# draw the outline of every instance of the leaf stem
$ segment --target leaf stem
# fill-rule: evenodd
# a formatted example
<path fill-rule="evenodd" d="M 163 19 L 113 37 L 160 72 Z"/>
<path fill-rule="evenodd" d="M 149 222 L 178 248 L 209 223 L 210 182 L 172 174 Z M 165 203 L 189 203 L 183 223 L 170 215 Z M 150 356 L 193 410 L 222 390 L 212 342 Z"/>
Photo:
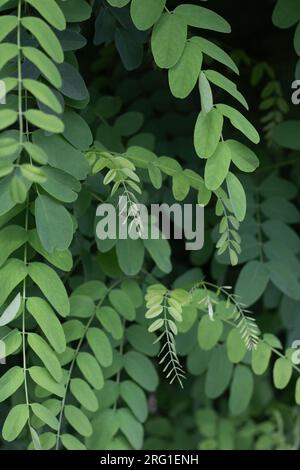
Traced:
<path fill-rule="evenodd" d="M 111 290 L 121 283 L 124 279 L 122 278 L 112 284 L 105 293 L 98 303 L 94 310 L 93 314 L 88 321 L 86 325 L 82 336 L 79 341 L 77 346 L 69 369 L 63 397 L 62 400 L 59 417 L 59 423 L 57 431 L 56 440 L 56 446 L 55 450 L 59 450 L 61 433 L 61 429 L 65 405 L 68 391 L 71 380 L 72 374 L 76 361 L 76 360 L 86 336 L 87 332 L 95 318 L 97 309 L 101 306 Z"/>

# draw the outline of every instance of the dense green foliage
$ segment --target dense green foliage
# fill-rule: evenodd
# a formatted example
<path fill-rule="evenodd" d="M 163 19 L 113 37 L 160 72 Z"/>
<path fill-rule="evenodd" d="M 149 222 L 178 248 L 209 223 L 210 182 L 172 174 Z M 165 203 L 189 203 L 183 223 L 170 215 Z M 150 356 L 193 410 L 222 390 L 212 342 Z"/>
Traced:
<path fill-rule="evenodd" d="M 0 78 L 7 92 L 6 103 L 0 104 L 0 361 L 0 419 L 2 426 L 1 449 L 299 449 L 300 368 L 293 360 L 292 341 L 299 339 L 300 274 L 299 199 L 299 115 L 289 105 L 294 69 L 288 78 L 266 46 L 258 55 L 232 35 L 229 23 L 208 3 L 155 0 L 0 0 Z M 180 240 L 129 239 L 101 240 L 96 237 L 97 206 L 108 201 L 117 206 L 119 195 L 127 196 L 130 223 L 138 230 L 143 222 L 136 208 L 138 203 L 191 203 L 205 206 L 205 241 L 203 250 L 187 252 Z M 300 8 L 296 0 L 269 1 L 264 7 L 271 34 L 296 26 L 294 48 L 300 56 Z M 243 12 L 231 13 L 237 4 L 222 7 L 226 16 L 238 23 Z M 284 36 L 287 49 L 291 52 L 290 36 Z M 300 79 L 300 58 L 295 75 Z"/>

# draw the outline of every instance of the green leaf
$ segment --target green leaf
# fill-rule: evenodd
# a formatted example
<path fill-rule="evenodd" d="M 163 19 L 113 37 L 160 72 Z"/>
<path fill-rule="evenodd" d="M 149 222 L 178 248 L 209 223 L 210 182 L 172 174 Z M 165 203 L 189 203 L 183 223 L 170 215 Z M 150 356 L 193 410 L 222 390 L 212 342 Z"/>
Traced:
<path fill-rule="evenodd" d="M 205 392 L 208 397 L 212 399 L 215 399 L 222 395 L 229 385 L 232 375 L 233 365 L 226 356 L 224 346 L 218 346 L 213 352 L 208 365 L 208 370 L 206 375 L 205 386 Z"/>
<path fill-rule="evenodd" d="M 238 69 L 236 65 L 229 55 L 218 46 L 210 41 L 203 38 L 197 37 L 193 37 L 189 40 L 197 44 L 202 52 L 210 57 L 226 66 L 238 74 L 239 73 Z"/>
<path fill-rule="evenodd" d="M 7 109 L 5 110 L 0 110 L 0 130 L 2 130 L 10 126 L 15 123 L 18 117 L 18 116 L 17 112 L 12 110 Z"/>
<path fill-rule="evenodd" d="M 72 405 L 66 405 L 64 411 L 65 416 L 67 421 L 75 430 L 77 432 L 83 436 L 85 437 L 89 437 L 92 433 L 93 432 L 92 427 L 90 422 L 84 413 L 79 409 Z"/>
<path fill-rule="evenodd" d="M 43 0 L 43 3 L 39 0 L 28 0 L 28 3 L 38 11 L 40 15 L 46 19 L 53 27 L 61 31 L 66 28 L 66 21 L 64 16 L 61 10 L 55 1 L 56 0 Z"/>
<path fill-rule="evenodd" d="M 135 318 L 135 309 L 133 304 L 130 298 L 127 294 L 127 293 L 120 289 L 113 289 L 109 294 L 109 299 L 112 305 L 120 314 L 124 318 L 129 321 L 133 321 Z"/>
<path fill-rule="evenodd" d="M 142 113 L 134 111 L 130 111 L 124 114 L 123 114 L 117 118 L 114 125 L 115 127 L 122 136 L 130 136 L 137 133 L 140 129 L 142 126 L 144 122 L 144 117 Z"/>
<path fill-rule="evenodd" d="M 19 404 L 11 408 L 3 426 L 2 433 L 3 439 L 10 442 L 14 441 L 19 435 L 23 429 L 29 418 L 29 411 L 27 405 L 23 404 Z"/>
<path fill-rule="evenodd" d="M 288 120 L 283 122 L 276 126 L 272 133 L 272 137 L 275 143 L 283 147 L 294 150 L 299 150 L 300 148 L 299 139 L 296 139 L 300 129 L 300 121 L 292 120 Z"/>
<path fill-rule="evenodd" d="M 14 169 L 14 165 L 6 162 L 0 162 L 0 177 L 3 177 L 8 175 L 12 173 Z"/>
<path fill-rule="evenodd" d="M 63 434 L 61 437 L 61 441 L 64 447 L 68 450 L 86 450 L 86 448 L 84 444 L 80 442 L 77 438 L 69 434 Z"/>
<path fill-rule="evenodd" d="M 1 138 L 0 139 L 0 158 L 4 158 L 9 157 L 15 158 L 15 156 L 19 155 L 20 149 L 20 144 L 18 140 L 16 138 L 12 137 L 3 137 Z"/>
<path fill-rule="evenodd" d="M 18 20 L 16 16 L 8 15 L 4 15 L 0 17 L 0 42 L 2 42 L 5 37 L 16 28 L 18 24 Z"/>
<path fill-rule="evenodd" d="M 122 408 L 117 411 L 118 420 L 119 420 L 120 429 L 126 437 L 131 445 L 136 450 L 140 450 L 143 445 L 143 440 L 144 434 L 143 427 L 135 418 L 129 410 L 125 408 Z"/>
<path fill-rule="evenodd" d="M 187 25 L 184 19 L 180 15 L 167 13 L 163 13 L 158 21 L 155 25 L 152 34 L 151 43 L 154 59 L 157 65 L 161 68 L 172 68 L 179 60 L 185 47 L 187 36 Z"/>
<path fill-rule="evenodd" d="M 152 163 L 149 163 L 148 168 L 149 177 L 151 182 L 155 189 L 160 189 L 162 185 L 162 174 L 159 168 Z"/>
<path fill-rule="evenodd" d="M 131 0 L 107 0 L 110 5 L 117 8 L 122 8 L 127 5 L 130 1 Z"/>
<path fill-rule="evenodd" d="M 201 111 L 197 120 L 194 133 L 194 144 L 196 151 L 197 155 L 201 158 L 209 158 L 213 155 L 216 150 L 220 140 L 222 132 L 223 124 L 223 118 L 221 114 L 214 108 L 208 113 Z"/>
<path fill-rule="evenodd" d="M 10 191 L 11 199 L 13 200 L 15 204 L 21 204 L 26 201 L 27 194 L 29 187 L 25 184 L 24 180 L 19 174 L 15 174 L 12 178 L 10 184 Z"/>
<path fill-rule="evenodd" d="M 190 186 L 188 178 L 186 177 L 184 173 L 181 172 L 173 176 L 172 183 L 172 190 L 174 197 L 177 201 L 183 201 L 187 196 L 190 190 Z"/>
<path fill-rule="evenodd" d="M 250 402 L 254 389 L 254 383 L 253 376 L 249 368 L 243 365 L 237 365 L 234 372 L 233 378 L 230 389 L 229 408 L 232 414 L 236 416 L 242 414 L 247 408 Z"/>
<path fill-rule="evenodd" d="M 267 370 L 270 360 L 272 352 L 271 348 L 266 342 L 260 341 L 257 346 L 252 352 L 252 354 L 251 363 L 253 371 L 256 375 L 262 375 Z"/>
<path fill-rule="evenodd" d="M 300 378 L 298 378 L 296 383 L 295 394 L 295 401 L 297 404 L 298 406 L 300 403 Z"/>
<path fill-rule="evenodd" d="M 218 72 L 213 70 L 206 70 L 205 73 L 206 76 L 209 81 L 220 88 L 221 88 L 227 92 L 236 99 L 248 110 L 249 108 L 247 103 L 245 99 L 242 94 L 238 91 L 237 86 L 234 82 L 230 80 L 226 77 Z"/>
<path fill-rule="evenodd" d="M 208 80 L 203 72 L 200 73 L 199 82 L 199 87 L 201 102 L 201 108 L 203 112 L 208 113 L 213 107 L 213 97 L 211 88 Z"/>
<path fill-rule="evenodd" d="M 60 323 L 52 309 L 48 303 L 44 300 L 37 297 L 30 297 L 27 301 L 26 306 L 28 310 L 35 320 L 51 345 L 55 350 L 58 354 L 62 354 L 66 348 L 66 340 L 64 332 L 62 327 Z"/>
<path fill-rule="evenodd" d="M 125 274 L 129 276 L 133 276 L 138 274 L 141 269 L 143 264 L 145 251 L 143 243 L 141 239 L 133 240 L 130 238 L 126 239 L 117 241 L 116 252 L 118 260 L 120 267 Z M 134 253 L 134 256 L 131 254 Z"/>
<path fill-rule="evenodd" d="M 16 225 L 11 225 L 6 227 L 0 231 L 0 246 L 5 246 L 5 250 L 0 250 L 0 266 L 2 266 L 11 254 L 19 248 L 24 245 L 27 240 L 27 233 L 24 228 Z"/>
<path fill-rule="evenodd" d="M 167 0 L 132 0 L 130 10 L 131 17 L 134 24 L 139 30 L 144 31 L 151 28 L 154 24 L 158 21 L 162 14 Z"/>
<path fill-rule="evenodd" d="M 39 110 L 33 109 L 24 112 L 25 117 L 30 123 L 39 128 L 52 133 L 62 133 L 64 129 L 63 123 L 58 117 L 53 115 L 47 114 Z"/>
<path fill-rule="evenodd" d="M 210 350 L 215 347 L 219 340 L 222 334 L 223 330 L 223 323 L 220 319 L 216 318 L 213 322 L 208 315 L 204 315 L 201 319 L 199 323 L 198 330 L 198 343 L 201 348 L 206 351 Z"/>
<path fill-rule="evenodd" d="M 43 168 L 43 172 L 46 177 L 46 181 L 40 183 L 41 187 L 48 193 L 53 197 L 63 202 L 70 203 L 76 201 L 78 198 L 78 191 L 80 191 L 81 187 L 80 183 L 72 176 L 65 172 L 56 168 L 52 168 L 48 166 Z"/>
<path fill-rule="evenodd" d="M 171 256 L 171 251 L 170 246 L 167 240 L 163 239 L 151 239 L 149 238 L 144 240 L 144 244 L 146 249 L 147 250 L 159 269 L 164 272 L 168 273 L 172 270 L 172 266 L 170 258 Z"/>
<path fill-rule="evenodd" d="M 269 282 L 269 271 L 266 264 L 259 261 L 253 260 L 244 265 L 239 275 L 236 286 L 235 290 L 235 294 L 239 296 L 241 302 L 248 306 L 249 306 L 256 302 L 262 295 L 265 291 Z"/>
<path fill-rule="evenodd" d="M 278 358 L 275 363 L 274 365 L 273 374 L 273 378 L 274 384 L 277 389 L 284 389 L 288 384 L 291 378 L 293 369 L 292 366 L 291 362 L 286 358 Z"/>
<path fill-rule="evenodd" d="M 29 368 L 29 374 L 33 381 L 38 385 L 49 392 L 60 397 L 64 397 L 65 386 L 61 383 L 57 383 L 45 368 L 37 366 L 33 366 Z"/>
<path fill-rule="evenodd" d="M 29 265 L 28 272 L 29 275 L 35 284 L 38 286 L 50 303 L 57 311 L 60 315 L 65 316 L 69 315 L 70 309 L 70 305 L 67 293 L 65 288 L 57 273 L 53 269 L 46 265 L 38 262 L 34 262 Z"/>
<path fill-rule="evenodd" d="M 300 300 L 300 284 L 297 278 L 294 273 L 290 270 L 290 266 L 283 260 L 274 259 L 267 263 L 269 271 L 270 279 L 275 286 L 282 292 L 289 297 L 296 300 Z"/>
<path fill-rule="evenodd" d="M 15 58 L 18 54 L 18 49 L 17 45 L 9 43 L 3 43 L 1 44 L 0 45 L 0 69 L 2 69 L 7 63 L 8 62 Z M 1 122 L 1 126 L 0 128 L 2 129 L 8 126 L 4 126 Z M 1 111 L 0 117 L 2 115 L 5 116 L 4 111 Z M 10 110 L 6 110 L 7 112 Z M 1 120 L 2 122 L 2 117 Z"/>
<path fill-rule="evenodd" d="M 300 6 L 298 0 L 278 0 L 276 4 L 274 9 L 272 18 L 273 22 L 277 27 L 282 28 L 289 28 L 295 24 L 300 20 Z"/>
<path fill-rule="evenodd" d="M 89 165 L 86 159 L 82 153 L 71 145 L 64 139 L 61 136 L 53 135 L 46 138 L 42 131 L 37 131 L 33 137 L 34 143 L 38 144 L 46 153 L 48 157 L 49 163 L 52 167 L 57 168 L 71 175 L 78 180 L 85 179 L 89 170 Z M 63 160 L 59 155 L 64 155 Z"/>
<path fill-rule="evenodd" d="M 107 336 L 104 332 L 97 328 L 93 327 L 88 329 L 86 336 L 88 343 L 92 350 L 96 358 L 100 364 L 104 367 L 108 367 L 112 364 L 113 358 L 113 354 L 111 345 L 109 340 Z"/>
<path fill-rule="evenodd" d="M 30 181 L 33 182 L 38 183 L 42 183 L 46 181 L 47 177 L 43 170 L 31 164 L 22 164 L 20 168 L 22 175 Z"/>
<path fill-rule="evenodd" d="M 246 199 L 246 195 L 244 189 L 242 185 L 238 179 L 233 173 L 229 172 L 226 178 L 228 192 L 234 213 L 238 221 L 243 221 L 245 217 L 246 213 L 246 208 L 247 204 Z"/>
<path fill-rule="evenodd" d="M 64 271 L 69 271 L 72 269 L 73 261 L 72 256 L 69 250 L 65 250 L 63 251 L 59 250 L 55 250 L 51 253 L 47 252 L 43 247 L 36 231 L 37 230 L 33 230 L 29 232 L 29 244 L 40 254 L 52 264 L 58 268 Z"/>
<path fill-rule="evenodd" d="M 120 394 L 122 398 L 129 407 L 138 420 L 143 423 L 146 419 L 148 415 L 148 409 L 147 400 L 144 391 L 137 385 L 133 382 L 127 380 L 122 382 L 120 386 Z"/>
<path fill-rule="evenodd" d="M 153 391 L 157 388 L 158 384 L 158 378 L 157 373 L 152 363 L 148 358 L 143 355 L 135 351 L 131 351 L 126 353 L 124 357 L 124 367 L 128 375 L 143 388 L 148 391 Z"/>
<path fill-rule="evenodd" d="M 20 347 L 22 343 L 22 336 L 20 332 L 16 329 L 9 331 L 7 329 L 5 335 L 1 332 L 3 346 L 0 351 L 0 359 L 4 359 L 15 353 Z"/>
<path fill-rule="evenodd" d="M 48 86 L 36 80 L 28 79 L 24 79 L 23 84 L 24 88 L 32 94 L 37 100 L 53 110 L 54 112 L 59 114 L 62 113 L 62 107 L 60 102 L 56 96 L 51 90 Z"/>
<path fill-rule="evenodd" d="M 86 0 L 68 0 L 67 2 L 63 0 L 57 0 L 57 1 L 65 16 L 67 22 L 75 23 L 79 23 L 84 21 L 90 18 L 92 11 L 91 7 Z"/>
<path fill-rule="evenodd" d="M 49 26 L 42 19 L 34 17 L 26 17 L 21 19 L 22 26 L 26 28 L 37 40 L 41 46 L 45 51 L 55 62 L 60 63 L 64 62 L 64 54 L 60 43 L 57 37 Z"/>
<path fill-rule="evenodd" d="M 222 104 L 218 104 L 216 107 L 220 112 L 223 116 L 228 118 L 233 126 L 241 132 L 251 141 L 256 144 L 258 144 L 260 140 L 259 134 L 251 123 L 238 111 L 232 107 L 227 105 Z"/>
<path fill-rule="evenodd" d="M 23 281 L 27 275 L 27 268 L 23 261 L 16 259 L 9 259 L 0 270 L 1 287 L 0 296 L 0 306 L 2 306 L 15 287 Z"/>
<path fill-rule="evenodd" d="M 143 58 L 143 47 L 141 43 L 136 41 L 135 33 L 124 28 L 117 28 L 115 35 L 115 41 L 116 47 L 118 51 L 124 66 L 126 70 L 130 71 L 136 69 L 141 65 Z M 106 133 L 107 131 L 107 125 L 106 127 Z"/>
<path fill-rule="evenodd" d="M 66 250 L 71 244 L 73 237 L 73 222 L 71 216 L 65 207 L 55 201 L 51 198 L 45 195 L 39 195 L 36 200 L 35 205 L 35 211 L 37 230 L 40 239 L 44 249 L 51 253 L 56 249 L 61 250 Z"/>
<path fill-rule="evenodd" d="M 6 372 L 1 376 L 0 381 L 0 402 L 4 401 L 11 396 L 20 388 L 24 381 L 24 373 L 22 368 L 18 366 L 13 366 Z"/>
<path fill-rule="evenodd" d="M 98 319 L 104 328 L 111 334 L 114 339 L 119 340 L 123 337 L 123 328 L 122 323 L 120 317 L 115 310 L 108 306 L 104 306 L 97 310 L 96 314 Z"/>
<path fill-rule="evenodd" d="M 226 142 L 219 142 L 216 150 L 212 156 L 207 160 L 205 167 L 205 181 L 206 187 L 210 190 L 215 190 L 219 188 L 224 181 L 228 173 L 231 161 L 231 153 L 228 147 Z"/>
<path fill-rule="evenodd" d="M 192 92 L 197 82 L 201 69 L 203 56 L 197 45 L 188 41 L 185 46 L 182 56 L 175 66 L 169 69 L 168 76 L 170 89 L 173 95 L 177 98 L 184 99 Z"/>
<path fill-rule="evenodd" d="M 156 338 L 155 334 L 149 334 L 145 326 L 135 324 L 126 329 L 126 334 L 127 338 L 132 347 L 137 351 L 148 356 L 152 356 L 152 357 L 157 355 L 159 351 L 159 343 L 154 343 Z"/>
<path fill-rule="evenodd" d="M 22 50 L 23 55 L 38 68 L 43 75 L 54 87 L 59 88 L 62 86 L 62 81 L 60 73 L 57 68 L 55 64 L 41 51 L 35 48 L 31 47 L 23 47 Z"/>
<path fill-rule="evenodd" d="M 78 114 L 71 109 L 67 109 L 63 116 L 64 126 L 65 126 L 63 134 L 66 140 L 78 149 L 82 150 L 86 150 L 92 145 L 93 141 L 93 136 L 91 131 L 88 125 L 84 119 Z"/>
<path fill-rule="evenodd" d="M 95 358 L 91 354 L 84 352 L 80 352 L 77 357 L 76 361 L 79 368 L 85 378 L 95 389 L 99 390 L 103 387 L 104 383 L 103 374 L 101 368 Z"/>
<path fill-rule="evenodd" d="M 95 394 L 91 388 L 88 383 L 83 380 L 78 378 L 73 378 L 75 379 L 71 379 L 70 385 L 70 389 L 74 397 L 77 399 L 79 403 L 89 411 L 93 412 L 97 411 L 98 407 L 99 407 L 98 400 Z"/>
<path fill-rule="evenodd" d="M 242 361 L 245 355 L 246 355 L 247 349 L 245 343 L 242 338 L 240 332 L 235 328 L 230 331 L 230 332 L 227 337 L 226 343 L 227 353 L 229 359 L 232 363 L 236 364 Z"/>
<path fill-rule="evenodd" d="M 35 333 L 28 333 L 28 343 L 31 348 L 41 360 L 46 368 L 57 382 L 60 382 L 62 379 L 62 370 L 59 362 L 54 352 L 49 346 L 44 339 Z"/>
<path fill-rule="evenodd" d="M 182 15 L 185 20 L 189 25 L 193 27 L 206 29 L 215 31 L 223 33 L 231 33 L 231 28 L 228 22 L 216 13 L 206 8 L 197 5 L 187 4 L 182 4 L 177 6 L 175 10 L 176 14 Z"/>
<path fill-rule="evenodd" d="M 51 428 L 55 430 L 57 430 L 59 425 L 58 421 L 53 412 L 46 407 L 38 403 L 33 403 L 29 406 L 31 406 L 32 411 L 36 417 L 46 424 Z"/>
<path fill-rule="evenodd" d="M 237 141 L 233 140 L 227 140 L 226 143 L 231 153 L 231 158 L 233 162 L 239 170 L 246 172 L 252 172 L 257 169 L 259 165 L 259 161 L 257 157 L 254 152 L 244 145 Z"/>
<path fill-rule="evenodd" d="M 73 100 L 80 101 L 87 101 L 89 98 L 89 93 L 82 76 L 76 67 L 68 62 L 64 62 L 58 66 L 60 72 L 63 80 L 62 86 L 59 91 L 64 95 Z"/>
<path fill-rule="evenodd" d="M 36 450 L 43 450 L 43 448 L 38 434 L 36 430 L 31 426 L 30 427 L 30 434 L 32 439 L 32 443 L 29 445 L 32 445 L 35 451 Z M 29 451 L 29 448 L 28 449 Z"/>

